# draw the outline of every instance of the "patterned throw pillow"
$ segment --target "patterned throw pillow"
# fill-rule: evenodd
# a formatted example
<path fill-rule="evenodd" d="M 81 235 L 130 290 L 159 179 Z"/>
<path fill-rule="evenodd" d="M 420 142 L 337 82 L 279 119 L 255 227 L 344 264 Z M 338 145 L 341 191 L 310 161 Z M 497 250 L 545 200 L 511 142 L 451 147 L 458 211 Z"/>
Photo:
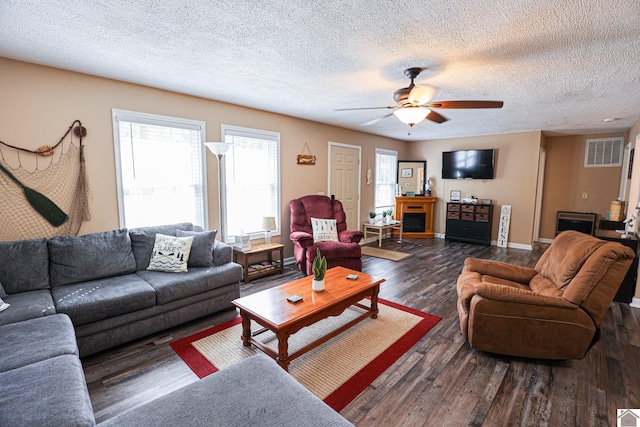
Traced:
<path fill-rule="evenodd" d="M 7 302 L 6 304 L 0 297 L 0 312 L 5 310 L 6 309 L 10 306 Z"/>
<path fill-rule="evenodd" d="M 320 219 L 311 217 L 311 222 L 313 232 L 314 243 L 318 242 L 327 241 L 338 241 L 337 225 L 335 219 Z"/>
<path fill-rule="evenodd" d="M 147 270 L 170 272 L 186 272 L 191 246 L 194 238 L 193 236 L 185 237 L 177 237 L 160 234 L 156 234 L 155 242 L 152 253 L 149 265 Z"/>

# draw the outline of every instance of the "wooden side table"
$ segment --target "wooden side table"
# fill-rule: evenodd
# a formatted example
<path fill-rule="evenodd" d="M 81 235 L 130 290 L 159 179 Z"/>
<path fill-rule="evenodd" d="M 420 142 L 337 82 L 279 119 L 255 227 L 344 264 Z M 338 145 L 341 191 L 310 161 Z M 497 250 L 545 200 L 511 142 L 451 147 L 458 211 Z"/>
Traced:
<path fill-rule="evenodd" d="M 283 253 L 284 245 L 277 243 L 266 243 L 253 246 L 249 249 L 242 250 L 235 248 L 233 250 L 233 261 L 243 266 L 244 274 L 244 282 L 249 284 L 250 280 L 276 273 L 284 273 L 284 258 Z M 257 263 L 253 264 L 249 264 L 250 258 L 262 254 L 267 254 L 267 261 Z M 273 256 L 273 252 L 279 252 L 279 258 L 274 260 Z"/>

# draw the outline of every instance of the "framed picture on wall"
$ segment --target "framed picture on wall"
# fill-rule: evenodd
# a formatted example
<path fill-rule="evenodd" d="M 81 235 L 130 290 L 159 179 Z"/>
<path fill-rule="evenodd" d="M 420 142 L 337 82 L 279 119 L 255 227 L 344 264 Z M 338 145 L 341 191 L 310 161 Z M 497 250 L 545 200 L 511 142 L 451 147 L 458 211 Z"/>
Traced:
<path fill-rule="evenodd" d="M 453 202 L 460 202 L 461 196 L 461 191 L 459 190 L 451 190 L 450 195 L 450 201 Z"/>
<path fill-rule="evenodd" d="M 405 168 L 401 169 L 401 177 L 404 178 L 411 178 L 413 175 L 413 169 L 409 168 Z"/>

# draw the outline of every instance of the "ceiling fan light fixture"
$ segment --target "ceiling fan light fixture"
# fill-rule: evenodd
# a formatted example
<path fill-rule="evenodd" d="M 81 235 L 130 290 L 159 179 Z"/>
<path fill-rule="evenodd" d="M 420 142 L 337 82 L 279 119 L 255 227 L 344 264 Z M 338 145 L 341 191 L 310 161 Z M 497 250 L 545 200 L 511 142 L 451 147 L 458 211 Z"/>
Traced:
<path fill-rule="evenodd" d="M 396 109 L 393 113 L 399 120 L 405 124 L 412 126 L 419 123 L 423 121 L 430 112 L 429 108 L 421 107 L 405 107 L 403 108 Z"/>

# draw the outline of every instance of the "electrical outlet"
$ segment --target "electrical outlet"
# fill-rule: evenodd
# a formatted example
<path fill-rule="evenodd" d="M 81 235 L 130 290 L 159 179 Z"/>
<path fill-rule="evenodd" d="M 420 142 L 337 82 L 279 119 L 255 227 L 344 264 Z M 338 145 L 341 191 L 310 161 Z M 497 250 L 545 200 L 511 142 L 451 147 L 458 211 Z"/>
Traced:
<path fill-rule="evenodd" d="M 582 195 L 582 199 L 588 199 L 588 194 L 587 192 L 583 192 Z"/>

